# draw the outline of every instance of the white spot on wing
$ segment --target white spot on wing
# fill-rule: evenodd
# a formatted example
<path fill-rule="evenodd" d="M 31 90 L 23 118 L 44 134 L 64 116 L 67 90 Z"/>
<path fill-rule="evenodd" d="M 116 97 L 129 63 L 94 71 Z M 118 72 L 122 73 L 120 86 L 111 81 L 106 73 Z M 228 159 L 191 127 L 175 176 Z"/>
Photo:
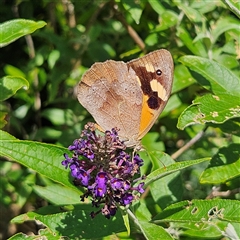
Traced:
<path fill-rule="evenodd" d="M 155 79 L 153 79 L 150 83 L 150 84 L 152 91 L 154 91 L 158 93 L 158 97 L 162 99 L 164 101 L 166 101 L 167 100 L 166 91 L 164 87 Z"/>

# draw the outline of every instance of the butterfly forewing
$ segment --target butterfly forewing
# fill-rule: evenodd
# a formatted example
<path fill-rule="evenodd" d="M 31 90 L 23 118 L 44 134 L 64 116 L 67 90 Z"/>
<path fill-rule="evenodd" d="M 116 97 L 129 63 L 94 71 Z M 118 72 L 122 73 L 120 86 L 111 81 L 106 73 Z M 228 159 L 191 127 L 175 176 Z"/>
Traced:
<path fill-rule="evenodd" d="M 140 84 L 143 95 L 143 101 L 141 118 L 141 122 L 139 132 L 139 140 L 147 133 L 163 110 L 169 98 L 170 97 L 173 79 L 173 61 L 171 55 L 167 50 L 162 49 L 150 53 L 143 57 L 129 62 L 128 66 L 134 70 Z"/>

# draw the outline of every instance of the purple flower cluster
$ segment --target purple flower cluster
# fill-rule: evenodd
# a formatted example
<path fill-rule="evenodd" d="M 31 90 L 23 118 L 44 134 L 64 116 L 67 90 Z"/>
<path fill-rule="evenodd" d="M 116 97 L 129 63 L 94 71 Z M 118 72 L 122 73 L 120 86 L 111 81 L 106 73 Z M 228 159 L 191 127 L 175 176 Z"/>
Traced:
<path fill-rule="evenodd" d="M 85 197 L 91 196 L 93 206 L 99 208 L 102 204 L 103 206 L 99 211 L 91 213 L 91 218 L 95 217 L 100 211 L 107 219 L 115 215 L 117 210 L 117 205 L 125 206 L 131 204 L 133 200 L 137 198 L 138 195 L 144 192 L 144 182 L 139 183 L 137 186 L 133 187 L 134 183 L 144 178 L 140 178 L 136 179 L 136 174 L 140 174 L 140 168 L 143 164 L 143 160 L 137 154 L 132 157 L 127 153 L 125 152 L 126 146 L 118 137 L 118 130 L 115 128 L 110 131 L 106 131 L 104 136 L 96 134 L 95 124 L 89 123 L 82 132 L 80 138 L 75 140 L 71 146 L 69 146 L 69 150 L 73 151 L 73 156 L 71 157 L 64 153 L 65 160 L 61 162 L 66 168 L 69 167 L 74 180 L 75 185 L 87 188 L 85 194 L 81 198 L 82 202 Z"/>

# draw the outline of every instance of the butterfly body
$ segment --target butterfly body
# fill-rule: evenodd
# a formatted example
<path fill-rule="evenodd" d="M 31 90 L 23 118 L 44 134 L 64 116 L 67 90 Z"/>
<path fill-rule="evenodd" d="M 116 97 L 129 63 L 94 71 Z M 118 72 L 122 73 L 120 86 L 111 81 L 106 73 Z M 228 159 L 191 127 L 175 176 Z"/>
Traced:
<path fill-rule="evenodd" d="M 127 146 L 133 146 L 138 145 L 142 137 L 147 133 L 154 123 L 165 106 L 170 95 L 171 91 L 173 76 L 173 63 L 171 55 L 167 50 L 162 49 L 150 53 L 140 58 L 127 62 L 109 60 L 102 63 L 95 63 L 83 76 L 78 88 L 78 100 L 90 113 L 102 130 L 110 130 L 115 127 L 120 129 L 119 134 L 120 138 L 125 141 Z"/>

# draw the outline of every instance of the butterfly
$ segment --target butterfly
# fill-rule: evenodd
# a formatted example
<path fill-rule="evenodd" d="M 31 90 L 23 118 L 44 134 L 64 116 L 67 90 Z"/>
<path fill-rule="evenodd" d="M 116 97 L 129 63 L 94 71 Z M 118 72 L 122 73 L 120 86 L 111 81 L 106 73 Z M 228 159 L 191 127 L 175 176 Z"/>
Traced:
<path fill-rule="evenodd" d="M 152 52 L 142 57 L 127 62 L 110 60 L 95 63 L 83 76 L 77 88 L 77 97 L 82 106 L 87 109 L 92 116 L 103 131 L 110 130 L 116 127 L 121 130 L 118 133 L 120 139 L 124 141 L 127 147 L 139 146 L 142 138 L 150 129 L 163 110 L 170 96 L 173 80 L 173 68 L 174 70 L 173 60 L 170 52 L 164 49 L 160 49 Z"/>

